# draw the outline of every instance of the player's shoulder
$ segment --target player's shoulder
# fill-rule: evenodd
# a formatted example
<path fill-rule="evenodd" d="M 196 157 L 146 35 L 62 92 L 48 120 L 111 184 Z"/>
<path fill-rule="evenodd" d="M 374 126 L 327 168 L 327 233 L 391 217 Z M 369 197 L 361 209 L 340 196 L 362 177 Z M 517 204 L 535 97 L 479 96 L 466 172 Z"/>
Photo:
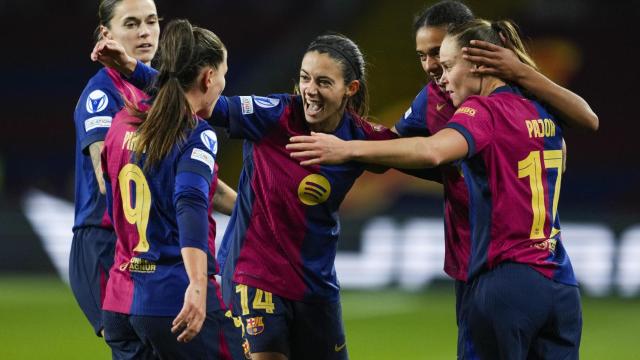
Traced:
<path fill-rule="evenodd" d="M 495 106 L 494 101 L 495 99 L 485 96 L 474 95 L 469 97 L 455 110 L 454 115 L 462 114 L 471 117 L 475 117 L 479 115 L 484 115 L 492 113 L 492 108 Z"/>
<path fill-rule="evenodd" d="M 105 113 L 111 113 L 111 116 L 115 115 L 114 110 L 122 108 L 122 100 L 112 80 L 108 75 L 104 68 L 96 73 L 87 83 L 80 96 L 76 109 L 76 117 L 83 118 L 89 116 L 102 115 Z"/>
<path fill-rule="evenodd" d="M 187 144 L 191 147 L 195 146 L 198 147 L 203 147 L 209 150 L 214 154 L 217 154 L 218 141 L 216 132 L 208 122 L 198 117 L 196 121 L 196 126 L 192 129 L 187 138 Z"/>
<path fill-rule="evenodd" d="M 85 87 L 82 94 L 86 96 L 95 91 L 101 91 L 107 93 L 111 95 L 115 93 L 116 89 L 112 79 L 108 74 L 107 68 L 101 68 L 90 78 Z"/>

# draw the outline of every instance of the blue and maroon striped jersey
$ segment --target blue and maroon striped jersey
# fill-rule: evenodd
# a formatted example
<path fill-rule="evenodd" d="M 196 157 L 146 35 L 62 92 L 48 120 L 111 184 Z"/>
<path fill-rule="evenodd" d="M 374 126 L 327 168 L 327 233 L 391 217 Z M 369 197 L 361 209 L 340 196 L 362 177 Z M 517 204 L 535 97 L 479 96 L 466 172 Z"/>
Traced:
<path fill-rule="evenodd" d="M 503 262 L 510 261 L 529 265 L 547 277 L 566 284 L 575 285 L 576 281 L 569 258 L 561 242 L 560 224 L 557 210 L 563 169 L 562 132 L 557 120 L 538 103 L 522 97 L 515 89 L 505 86 L 497 89 L 488 97 L 471 96 L 457 110 L 447 126 L 460 132 L 468 142 L 469 150 L 467 158 L 460 162 L 469 194 L 469 211 L 471 238 L 469 244 L 456 244 L 447 255 L 446 262 L 460 265 L 466 270 L 467 280 Z"/>
<path fill-rule="evenodd" d="M 456 261 L 458 257 L 451 256 L 450 252 L 454 249 L 458 252 L 464 252 L 468 254 L 469 250 L 468 246 L 470 237 L 469 225 L 468 192 L 459 164 L 448 164 L 440 166 L 444 190 L 444 214 L 445 236 L 445 247 L 446 259 L 444 269 L 448 275 L 458 280 L 466 280 L 466 266 Z M 420 136 L 430 136 L 444 128 L 454 114 L 455 110 L 449 96 L 432 80 L 416 97 L 410 107 L 396 124 L 395 128 L 402 137 Z"/>
<path fill-rule="evenodd" d="M 100 193 L 88 148 L 94 142 L 103 141 L 114 117 L 124 106 L 123 97 L 134 103 L 147 98 L 145 94 L 124 80 L 119 73 L 111 69 L 104 68 L 91 78 L 83 91 L 75 108 L 74 117 L 76 136 L 75 179 L 75 217 L 73 229 L 88 226 L 97 226 L 112 229 L 111 225 L 105 211 L 105 198 Z"/>
<path fill-rule="evenodd" d="M 140 121 L 124 110 L 117 114 L 106 137 L 102 158 L 102 164 L 107 182 L 109 208 L 117 236 L 115 259 L 107 286 L 103 309 L 126 314 L 152 316 L 176 316 L 183 305 L 184 293 L 189 283 L 180 249 L 186 246 L 199 248 L 207 253 L 210 279 L 207 308 L 215 310 L 220 307 L 217 286 L 213 277 L 216 269 L 214 254 L 215 224 L 205 219 L 199 232 L 203 236 L 191 238 L 184 236 L 186 229 L 178 227 L 180 202 L 187 192 L 196 196 L 203 205 L 200 214 L 204 218 L 209 215 L 212 209 L 211 201 L 215 187 L 210 185 L 216 178 L 215 158 L 217 150 L 217 138 L 215 133 L 205 121 L 198 120 L 196 128 L 188 131 L 185 141 L 178 142 L 166 157 L 155 166 L 143 171 L 145 156 L 138 160 L 132 157 L 137 139 L 136 128 Z M 192 179 L 191 183 L 179 179 Z"/>
<path fill-rule="evenodd" d="M 295 301 L 336 301 L 339 297 L 339 287 L 334 265 L 340 228 L 338 208 L 356 179 L 365 169 L 365 165 L 353 162 L 340 165 L 300 166 L 298 160 L 292 159 L 285 147 L 291 136 L 310 134 L 304 115 L 301 97 L 287 94 L 264 96 L 221 97 L 214 111 L 212 123 L 229 128 L 231 136 L 245 139 L 243 151 L 243 167 L 239 183 L 238 199 L 218 254 L 218 258 L 222 267 L 223 291 L 226 301 L 233 290 L 229 285 L 234 282 L 262 289 Z M 345 140 L 374 140 L 396 138 L 395 134 L 386 128 L 372 124 L 346 111 L 333 135 Z"/>

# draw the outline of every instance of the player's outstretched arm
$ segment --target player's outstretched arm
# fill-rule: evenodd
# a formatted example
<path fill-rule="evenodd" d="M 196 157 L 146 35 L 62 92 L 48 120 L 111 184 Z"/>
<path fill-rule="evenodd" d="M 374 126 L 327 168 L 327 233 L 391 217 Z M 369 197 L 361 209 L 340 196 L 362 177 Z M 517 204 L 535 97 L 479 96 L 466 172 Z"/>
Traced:
<path fill-rule="evenodd" d="M 340 164 L 349 161 L 356 161 L 390 167 L 412 169 L 434 167 L 466 157 L 468 150 L 467 140 L 458 131 L 451 129 L 444 129 L 430 137 L 414 137 L 380 141 L 344 141 L 332 135 L 312 132 L 312 136 L 296 136 L 291 138 L 287 148 L 291 152 L 291 157 L 299 160 L 302 166 L 321 164 Z"/>
<path fill-rule="evenodd" d="M 181 251 L 186 271 L 190 282 L 185 292 L 183 308 L 173 321 L 171 332 L 179 334 L 177 340 L 180 342 L 188 342 L 194 338 L 200 331 L 206 316 L 206 307 L 207 285 L 208 278 L 207 273 L 207 256 L 205 252 L 200 249 L 191 247 L 183 247 Z"/>
<path fill-rule="evenodd" d="M 219 180 L 214 194 L 213 201 L 213 206 L 214 210 L 223 214 L 227 215 L 231 215 L 234 206 L 237 198 L 237 193 L 229 186 L 221 180 Z"/>
<path fill-rule="evenodd" d="M 91 60 L 100 62 L 107 67 L 112 68 L 126 76 L 130 76 L 134 71 L 137 64 L 137 60 L 127 54 L 123 46 L 114 40 L 102 39 L 96 43 L 91 54 Z"/>
<path fill-rule="evenodd" d="M 583 98 L 563 87 L 558 85 L 532 67 L 520 61 L 514 52 L 506 48 L 482 41 L 472 39 L 471 46 L 462 48 L 464 58 L 481 66 L 471 70 L 478 74 L 497 76 L 505 80 L 512 81 L 526 89 L 539 99 L 554 108 L 555 112 L 569 125 L 596 131 L 600 125 L 598 117 Z"/>

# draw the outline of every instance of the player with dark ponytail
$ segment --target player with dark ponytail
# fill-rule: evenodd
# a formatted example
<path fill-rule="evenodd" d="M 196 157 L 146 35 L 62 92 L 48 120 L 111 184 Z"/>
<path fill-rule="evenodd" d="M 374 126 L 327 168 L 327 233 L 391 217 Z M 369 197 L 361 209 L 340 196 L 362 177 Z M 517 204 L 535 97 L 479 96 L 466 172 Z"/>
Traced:
<path fill-rule="evenodd" d="M 111 269 L 104 305 L 105 339 L 112 349 L 114 359 L 144 359 L 148 358 L 185 359 L 208 358 L 221 359 L 242 358 L 241 332 L 225 314 L 226 309 L 219 299 L 219 287 L 216 283 L 217 264 L 213 256 L 215 232 L 210 226 L 209 219 L 217 169 L 216 165 L 217 139 L 214 131 L 202 118 L 209 118 L 224 88 L 227 69 L 227 51 L 218 37 L 210 31 L 191 25 L 187 20 L 176 20 L 167 25 L 160 43 L 159 63 L 160 67 L 156 94 L 151 104 L 129 102 L 126 109 L 118 113 L 105 140 L 102 163 L 107 180 L 108 205 L 117 236 L 115 263 Z"/>

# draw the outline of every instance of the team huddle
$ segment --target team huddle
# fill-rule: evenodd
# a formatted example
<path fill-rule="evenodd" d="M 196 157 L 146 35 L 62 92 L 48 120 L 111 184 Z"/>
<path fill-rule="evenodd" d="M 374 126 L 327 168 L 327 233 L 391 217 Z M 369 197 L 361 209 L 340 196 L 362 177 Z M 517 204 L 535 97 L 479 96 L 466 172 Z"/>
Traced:
<path fill-rule="evenodd" d="M 105 66 L 86 85 L 76 108 L 76 215 L 70 261 L 70 279 L 74 295 L 98 336 L 103 336 L 115 359 L 348 359 L 338 280 L 334 264 L 340 232 L 339 207 L 356 180 L 365 170 L 383 172 L 390 167 L 444 185 L 445 272 L 455 280 L 458 359 L 578 359 L 582 325 L 580 295 L 570 261 L 563 247 L 557 209 L 567 153 L 562 131 L 569 126 L 597 130 L 598 118 L 583 99 L 542 75 L 528 54 L 513 22 L 476 19 L 468 6 L 453 0 L 441 1 L 426 8 L 415 19 L 416 49 L 429 82 L 391 130 L 368 121 L 367 69 L 362 52 L 352 40 L 340 34 L 319 35 L 309 43 L 302 59 L 295 94 L 223 96 L 228 54 L 223 41 L 212 32 L 181 19 L 168 22 L 160 39 L 159 20 L 154 0 L 100 0 L 96 45 L 90 57 Z M 218 141 L 213 126 L 225 128 L 231 137 L 244 139 L 242 167 L 237 193 L 218 179 Z M 216 255 L 213 210 L 232 216 Z"/>

